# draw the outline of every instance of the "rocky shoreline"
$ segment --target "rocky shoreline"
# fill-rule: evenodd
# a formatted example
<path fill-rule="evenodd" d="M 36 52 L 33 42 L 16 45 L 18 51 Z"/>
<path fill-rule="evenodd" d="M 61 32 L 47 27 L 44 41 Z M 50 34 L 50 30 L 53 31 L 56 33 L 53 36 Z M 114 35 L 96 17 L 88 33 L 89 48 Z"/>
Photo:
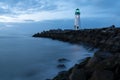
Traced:
<path fill-rule="evenodd" d="M 111 27 L 96 29 L 92 29 L 76 30 L 78 31 L 72 30 L 60 30 L 62 29 L 54 30 L 44 31 L 40 33 L 34 34 L 33 37 L 39 37 L 50 38 L 55 39 L 72 43 L 76 43 L 78 44 L 83 43 L 91 45 L 91 46 L 99 48 L 99 50 L 95 52 L 93 57 L 88 57 L 83 61 L 81 63 L 77 64 L 67 71 L 63 71 L 61 72 L 55 77 L 51 80 L 120 80 L 120 75 L 119 77 L 120 71 L 120 28 L 116 28 L 113 24 Z"/>

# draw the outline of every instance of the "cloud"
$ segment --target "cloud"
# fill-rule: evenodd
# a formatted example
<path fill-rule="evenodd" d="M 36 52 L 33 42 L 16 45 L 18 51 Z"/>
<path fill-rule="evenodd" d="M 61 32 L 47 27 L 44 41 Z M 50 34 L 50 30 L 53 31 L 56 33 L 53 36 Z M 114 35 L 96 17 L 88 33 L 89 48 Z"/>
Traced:
<path fill-rule="evenodd" d="M 1 0 L 0 3 L 0 22 L 26 22 L 37 21 L 48 20 L 61 19 L 65 19 L 74 18 L 74 11 L 76 8 L 80 8 L 81 12 L 81 17 L 84 18 L 105 17 L 109 18 L 116 17 L 118 18 L 119 16 L 120 11 L 118 9 L 120 6 L 119 4 L 120 2 L 119 0 L 114 1 L 112 0 L 107 1 L 103 0 L 66 0 L 68 1 L 64 0 Z"/>
<path fill-rule="evenodd" d="M 71 12 L 69 11 L 64 11 L 64 10 L 66 6 L 64 5 L 68 5 L 66 3 L 59 1 L 52 1 L 54 2 L 47 0 L 26 0 L 28 1 L 24 0 L 20 0 L 13 2 L 14 1 L 10 2 L 6 2 L 8 1 L 1 2 L 0 6 L 3 6 L 4 8 L 5 9 L 1 10 L 3 12 L 0 12 L 1 13 L 0 18 L 0 22 L 23 22 L 27 21 L 28 23 L 28 20 L 37 21 L 48 20 L 52 19 L 50 20 L 57 19 L 67 18 L 71 17 L 69 15 L 65 16 L 63 15 L 66 14 L 70 14 L 67 12 Z M 14 5 L 13 5 L 10 3 L 14 3 Z M 63 3 L 65 4 L 62 4 Z M 5 12 L 6 11 L 8 12 Z"/>

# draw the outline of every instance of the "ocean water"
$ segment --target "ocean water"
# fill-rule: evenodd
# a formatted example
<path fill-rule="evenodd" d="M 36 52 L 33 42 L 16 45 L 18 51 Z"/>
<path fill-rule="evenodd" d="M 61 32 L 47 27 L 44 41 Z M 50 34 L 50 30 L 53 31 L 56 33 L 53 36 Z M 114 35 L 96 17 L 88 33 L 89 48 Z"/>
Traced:
<path fill-rule="evenodd" d="M 64 70 L 68 70 L 71 67 L 76 63 L 88 56 L 92 56 L 94 51 L 89 51 L 84 47 L 82 45 L 70 44 L 68 43 L 55 40 L 43 38 L 34 38 L 30 36 L 32 35 L 0 35 L 0 80 L 43 80 L 53 78 L 59 72 Z M 61 69 L 56 67 L 58 66 L 56 65 L 62 64 L 57 60 L 61 58 L 65 58 L 69 60 L 69 62 L 65 62 L 64 65 L 65 63 L 66 68 Z"/>

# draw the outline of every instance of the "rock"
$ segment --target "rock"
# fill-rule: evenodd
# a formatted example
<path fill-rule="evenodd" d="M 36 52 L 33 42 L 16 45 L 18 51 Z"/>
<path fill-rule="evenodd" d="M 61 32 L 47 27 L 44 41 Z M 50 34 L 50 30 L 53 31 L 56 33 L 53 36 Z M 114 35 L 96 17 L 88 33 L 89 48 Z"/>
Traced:
<path fill-rule="evenodd" d="M 64 64 L 60 64 L 56 66 L 59 68 L 66 68 L 66 66 Z"/>
<path fill-rule="evenodd" d="M 68 76 L 69 76 L 67 71 L 60 71 L 62 72 L 58 72 L 60 73 L 53 79 L 51 80 L 69 80 Z"/>
<path fill-rule="evenodd" d="M 101 61 L 101 59 L 97 57 L 94 56 L 91 58 L 90 59 L 86 65 L 85 67 L 94 68 L 94 67 L 97 63 Z"/>
<path fill-rule="evenodd" d="M 115 67 L 115 73 L 114 71 L 115 75 L 115 80 L 120 79 L 120 64 L 117 64 Z"/>
<path fill-rule="evenodd" d="M 86 76 L 84 70 L 82 69 L 74 69 L 72 73 L 69 77 L 70 80 L 86 80 Z"/>
<path fill-rule="evenodd" d="M 94 72 L 90 80 L 114 80 L 114 75 L 112 71 L 104 70 L 98 70 Z"/>
<path fill-rule="evenodd" d="M 94 56 L 100 58 L 100 59 L 104 59 L 109 58 L 113 56 L 110 52 L 98 50 L 98 51 L 95 52 Z"/>
<path fill-rule="evenodd" d="M 68 62 L 69 60 L 65 58 L 62 58 L 58 59 L 58 62 Z"/>
<path fill-rule="evenodd" d="M 62 41 L 67 41 L 67 42 L 76 44 L 80 43 L 84 43 L 92 46 L 93 47 L 101 49 L 95 53 L 93 57 L 85 60 L 78 64 L 77 64 L 66 72 L 62 72 L 57 75 L 53 80 L 113 80 L 114 77 L 114 80 L 120 80 L 119 74 L 120 74 L 120 39 L 120 28 L 118 28 L 113 25 L 112 26 L 105 28 L 96 29 L 92 29 L 76 30 L 78 31 L 72 30 L 52 30 L 46 31 L 33 35 L 33 37 L 42 37 L 56 39 Z M 62 59 L 58 59 L 58 63 L 59 61 L 60 63 L 70 61 L 64 58 L 60 58 Z M 64 68 L 67 67 L 63 64 L 60 64 L 56 67 L 60 68 Z M 31 75 L 35 75 L 33 74 L 28 74 Z"/>
<path fill-rule="evenodd" d="M 95 52 L 94 56 L 89 60 L 86 66 L 87 67 L 93 67 L 98 63 L 105 59 L 107 59 L 113 57 L 113 54 L 110 53 L 105 51 L 97 50 L 99 51 Z"/>
<path fill-rule="evenodd" d="M 110 28 L 115 28 L 115 25 L 111 25 Z"/>
<path fill-rule="evenodd" d="M 77 67 L 77 69 L 81 69 L 81 68 L 85 67 L 86 63 L 87 64 L 91 57 L 86 57 L 88 58 L 83 59 L 80 63 L 76 65 Z"/>
<path fill-rule="evenodd" d="M 92 29 L 86 29 L 75 31 L 77 30 L 66 30 L 56 29 L 55 31 L 55 29 L 47 31 L 42 31 L 44 32 L 34 34 L 33 37 L 42 37 L 55 39 L 63 41 L 66 41 L 72 43 L 82 43 L 80 42 L 86 43 L 93 46 L 94 47 L 98 47 L 102 49 L 102 50 L 115 51 L 113 52 L 118 51 L 119 51 L 119 47 L 120 47 L 118 44 L 120 44 L 120 37 L 119 39 L 120 28 L 115 27 L 115 25 L 113 25 L 111 26 L 106 28 Z M 115 38 L 116 37 L 118 38 Z M 61 60 L 60 61 L 61 63 Z"/>

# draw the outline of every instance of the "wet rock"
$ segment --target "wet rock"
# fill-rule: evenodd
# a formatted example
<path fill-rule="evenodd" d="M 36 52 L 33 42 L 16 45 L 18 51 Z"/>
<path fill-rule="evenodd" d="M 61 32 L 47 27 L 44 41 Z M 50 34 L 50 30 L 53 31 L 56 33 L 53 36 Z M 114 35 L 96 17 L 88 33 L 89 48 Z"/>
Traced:
<path fill-rule="evenodd" d="M 79 31 L 73 30 L 64 30 L 58 29 L 54 30 L 44 31 L 43 32 L 34 34 L 33 37 L 42 37 L 55 39 L 63 41 L 66 41 L 72 43 L 82 43 L 80 42 L 87 43 L 95 47 L 101 48 L 102 50 L 113 51 L 113 52 L 120 51 L 119 48 L 120 46 L 117 44 L 120 44 L 120 37 L 119 39 L 120 28 L 116 28 L 115 25 L 112 25 L 112 26 L 105 28 L 95 29 L 91 29 L 77 30 Z"/>
<path fill-rule="evenodd" d="M 86 65 L 85 67 L 94 68 L 97 63 L 101 61 L 101 59 L 97 57 L 93 56 L 95 57 L 90 58 L 90 59 Z"/>
<path fill-rule="evenodd" d="M 67 76 L 69 76 L 67 71 L 62 71 L 60 72 L 59 73 L 54 79 L 51 80 L 69 80 L 69 77 Z"/>
<path fill-rule="evenodd" d="M 116 64 L 116 59 L 117 58 L 114 57 L 110 58 L 103 60 L 98 63 L 96 63 L 96 67 L 95 65 L 94 70 L 109 70 L 114 72 L 114 68 Z"/>
<path fill-rule="evenodd" d="M 110 28 L 115 28 L 115 25 L 111 25 Z"/>
<path fill-rule="evenodd" d="M 94 72 L 90 80 L 114 80 L 114 75 L 112 71 L 104 70 L 98 70 Z"/>
<path fill-rule="evenodd" d="M 58 62 L 68 62 L 69 60 L 65 58 L 62 58 L 58 59 Z"/>
<path fill-rule="evenodd" d="M 86 66 L 86 65 L 91 58 L 92 57 L 88 57 L 84 59 L 83 59 L 80 63 L 76 65 L 78 69 L 80 69 Z"/>
<path fill-rule="evenodd" d="M 119 77 L 120 73 L 120 64 L 117 64 L 115 67 L 115 73 L 114 71 L 115 75 L 115 80 L 120 79 L 120 75 Z"/>
<path fill-rule="evenodd" d="M 65 68 L 67 67 L 63 64 L 59 64 L 58 66 L 57 64 L 57 68 Z"/>
<path fill-rule="evenodd" d="M 110 52 L 98 50 L 99 51 L 95 52 L 94 56 L 89 60 L 86 66 L 87 67 L 93 67 L 94 68 L 95 67 L 97 63 L 101 62 L 105 59 L 112 58 L 113 56 L 114 55 L 110 53 Z"/>
<path fill-rule="evenodd" d="M 73 71 L 71 75 L 69 77 L 70 80 L 86 80 L 86 78 L 85 71 L 82 69 L 73 69 Z"/>
<path fill-rule="evenodd" d="M 78 64 L 77 64 L 69 70 L 65 72 L 63 72 L 57 75 L 53 80 L 114 80 L 120 80 L 119 73 L 120 75 L 120 28 L 118 28 L 113 25 L 112 26 L 105 28 L 96 29 L 92 29 L 76 30 L 78 31 L 72 30 L 54 30 L 46 31 L 33 35 L 33 37 L 42 37 L 56 39 L 62 41 L 78 44 L 80 43 L 84 43 L 93 47 L 101 49 L 99 51 L 95 52 L 94 56 L 85 60 Z M 67 59 L 63 58 L 59 59 L 58 58 L 58 62 L 64 62 L 68 61 Z M 60 68 L 64 68 L 67 67 L 63 64 L 60 64 L 56 67 Z"/>
<path fill-rule="evenodd" d="M 109 58 L 113 56 L 114 55 L 110 53 L 110 52 L 98 50 L 98 51 L 95 52 L 94 56 L 99 58 L 104 59 Z"/>

